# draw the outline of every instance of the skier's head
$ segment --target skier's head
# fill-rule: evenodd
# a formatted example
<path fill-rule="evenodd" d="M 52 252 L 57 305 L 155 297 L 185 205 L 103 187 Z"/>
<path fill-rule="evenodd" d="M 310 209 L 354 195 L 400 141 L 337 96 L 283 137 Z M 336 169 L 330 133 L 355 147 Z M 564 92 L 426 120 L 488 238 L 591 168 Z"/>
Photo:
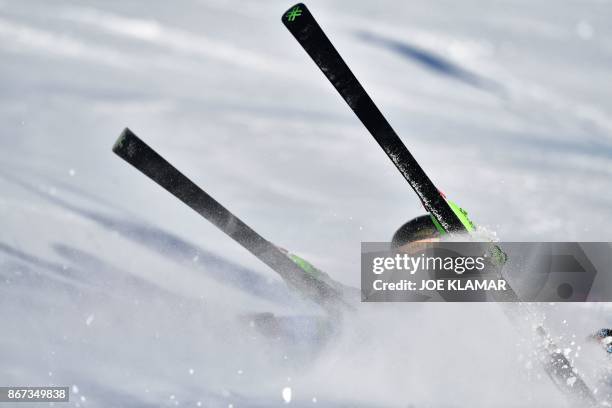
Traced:
<path fill-rule="evenodd" d="M 398 229 L 394 234 L 392 240 L 392 248 L 399 248 L 409 243 L 417 241 L 434 241 L 439 239 L 440 233 L 433 222 L 430 215 L 422 215 L 407 222 Z"/>

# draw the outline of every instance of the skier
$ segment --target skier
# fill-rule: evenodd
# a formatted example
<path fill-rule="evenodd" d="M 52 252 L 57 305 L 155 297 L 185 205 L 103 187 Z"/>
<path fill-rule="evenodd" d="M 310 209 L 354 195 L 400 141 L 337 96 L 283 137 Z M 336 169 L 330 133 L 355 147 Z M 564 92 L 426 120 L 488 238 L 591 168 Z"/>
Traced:
<path fill-rule="evenodd" d="M 402 225 L 394 234 L 391 241 L 393 249 L 398 249 L 406 245 L 416 241 L 429 242 L 434 242 L 439 240 L 441 235 L 440 231 L 436 227 L 430 215 L 422 215 L 411 220 Z"/>

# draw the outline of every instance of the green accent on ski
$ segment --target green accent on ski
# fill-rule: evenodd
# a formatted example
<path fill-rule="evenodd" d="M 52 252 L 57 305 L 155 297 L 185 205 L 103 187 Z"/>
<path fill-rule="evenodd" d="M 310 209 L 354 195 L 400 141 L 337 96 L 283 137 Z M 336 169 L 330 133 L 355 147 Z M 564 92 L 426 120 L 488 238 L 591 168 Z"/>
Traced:
<path fill-rule="evenodd" d="M 475 227 L 474 223 L 468 218 L 468 213 L 464 209 L 460 207 L 455 203 L 449 200 L 446 200 L 452 210 L 462 223 L 465 227 L 468 232 L 474 231 Z"/>
<path fill-rule="evenodd" d="M 446 231 L 437 220 L 434 216 L 430 214 L 430 217 L 433 223 L 440 234 L 445 234 L 446 232 Z"/>
<path fill-rule="evenodd" d="M 288 257 L 305 272 L 315 278 L 321 278 L 322 272 L 315 267 L 304 259 L 296 255 L 292 254 L 288 254 Z"/>
<path fill-rule="evenodd" d="M 497 245 L 494 244 L 490 246 L 487 254 L 491 257 L 492 263 L 498 266 L 504 265 L 507 262 L 508 258 L 507 254 Z"/>
<path fill-rule="evenodd" d="M 286 13 L 286 15 L 287 21 L 292 22 L 294 21 L 296 17 L 298 17 L 302 15 L 302 9 L 298 6 L 296 6 Z"/>
<path fill-rule="evenodd" d="M 469 219 L 467 211 L 460 207 L 455 203 L 449 200 L 446 200 L 450 207 L 469 233 L 475 230 L 475 224 Z M 507 254 L 497 245 L 493 244 L 488 247 L 487 255 L 491 258 L 493 264 L 500 266 L 505 264 L 508 259 Z M 442 234 L 446 234 L 445 230 L 437 220 L 430 213 L 430 217 L 437 230 Z"/>
<path fill-rule="evenodd" d="M 464 226 L 468 232 L 474 231 L 475 227 L 474 223 L 469 219 L 467 211 L 460 207 L 455 203 L 447 199 L 446 201 L 453 212 Z M 431 219 L 434 224 L 436 228 L 441 234 L 445 234 L 447 232 L 433 215 L 430 214 Z"/>

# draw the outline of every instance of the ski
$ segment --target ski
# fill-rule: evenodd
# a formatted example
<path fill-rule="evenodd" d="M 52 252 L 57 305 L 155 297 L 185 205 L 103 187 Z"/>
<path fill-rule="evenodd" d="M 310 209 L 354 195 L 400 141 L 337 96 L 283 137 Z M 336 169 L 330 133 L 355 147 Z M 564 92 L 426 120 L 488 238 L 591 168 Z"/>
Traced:
<path fill-rule="evenodd" d="M 285 282 L 329 312 L 336 314 L 350 305 L 342 298 L 347 288 L 322 273 L 312 273 L 315 269 L 305 261 L 284 251 L 261 236 L 173 166 L 126 127 L 112 148 L 113 152 L 172 194 L 245 248 L 280 275 Z"/>
<path fill-rule="evenodd" d="M 298 3 L 286 11 L 281 18 L 283 23 L 331 83 L 381 147 L 413 189 L 441 232 L 471 232 L 474 228 L 465 211 L 442 195 L 404 144 L 357 79 L 305 5 Z M 536 329 L 537 334 L 546 344 L 538 348 L 537 353 L 547 374 L 559 389 L 574 403 L 578 402 L 592 406 L 597 402 L 593 394 L 566 357 L 556 351 L 556 347 L 542 326 Z M 504 307 L 504 313 L 515 325 L 525 315 L 520 312 L 520 300 L 507 281 L 508 292 L 496 301 L 501 302 L 509 302 L 518 308 Z M 496 245 L 492 245 L 492 254 L 499 257 L 501 266 L 506 260 L 506 255 Z"/>
<path fill-rule="evenodd" d="M 465 232 L 469 230 L 471 223 L 467 225 L 461 214 L 448 203 L 401 140 L 342 58 L 310 12 L 304 4 L 299 3 L 289 9 L 282 17 L 283 23 L 316 64 L 353 111 L 384 151 L 416 193 L 425 209 L 430 213 L 435 221 L 447 232 Z"/>
<path fill-rule="evenodd" d="M 548 375 L 555 385 L 575 404 L 579 406 L 586 404 L 589 406 L 597 406 L 597 401 L 589 387 L 579 375 L 573 367 L 571 362 L 563 353 L 559 347 L 555 344 L 550 336 L 542 326 L 538 326 L 536 330 L 541 342 L 537 349 L 540 361 L 543 365 Z"/>

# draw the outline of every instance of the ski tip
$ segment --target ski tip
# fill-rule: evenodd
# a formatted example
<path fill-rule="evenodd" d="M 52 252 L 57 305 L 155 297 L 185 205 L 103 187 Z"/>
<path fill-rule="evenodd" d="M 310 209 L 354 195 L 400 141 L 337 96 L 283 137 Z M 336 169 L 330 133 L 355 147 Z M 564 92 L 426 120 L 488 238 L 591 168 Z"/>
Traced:
<path fill-rule="evenodd" d="M 126 144 L 127 139 L 132 132 L 126 127 L 121 133 L 120 135 L 115 142 L 111 150 L 115 153 L 117 153 L 121 151 L 123 146 Z"/>
<path fill-rule="evenodd" d="M 133 143 L 139 141 L 138 137 L 128 128 L 126 127 L 122 132 L 112 147 L 112 151 L 118 155 L 122 157 L 131 150 L 128 146 L 132 146 L 136 143 Z"/>
<path fill-rule="evenodd" d="M 288 28 L 295 23 L 300 21 L 306 13 L 309 13 L 307 7 L 302 3 L 298 3 L 288 9 L 282 16 L 282 21 Z"/>

